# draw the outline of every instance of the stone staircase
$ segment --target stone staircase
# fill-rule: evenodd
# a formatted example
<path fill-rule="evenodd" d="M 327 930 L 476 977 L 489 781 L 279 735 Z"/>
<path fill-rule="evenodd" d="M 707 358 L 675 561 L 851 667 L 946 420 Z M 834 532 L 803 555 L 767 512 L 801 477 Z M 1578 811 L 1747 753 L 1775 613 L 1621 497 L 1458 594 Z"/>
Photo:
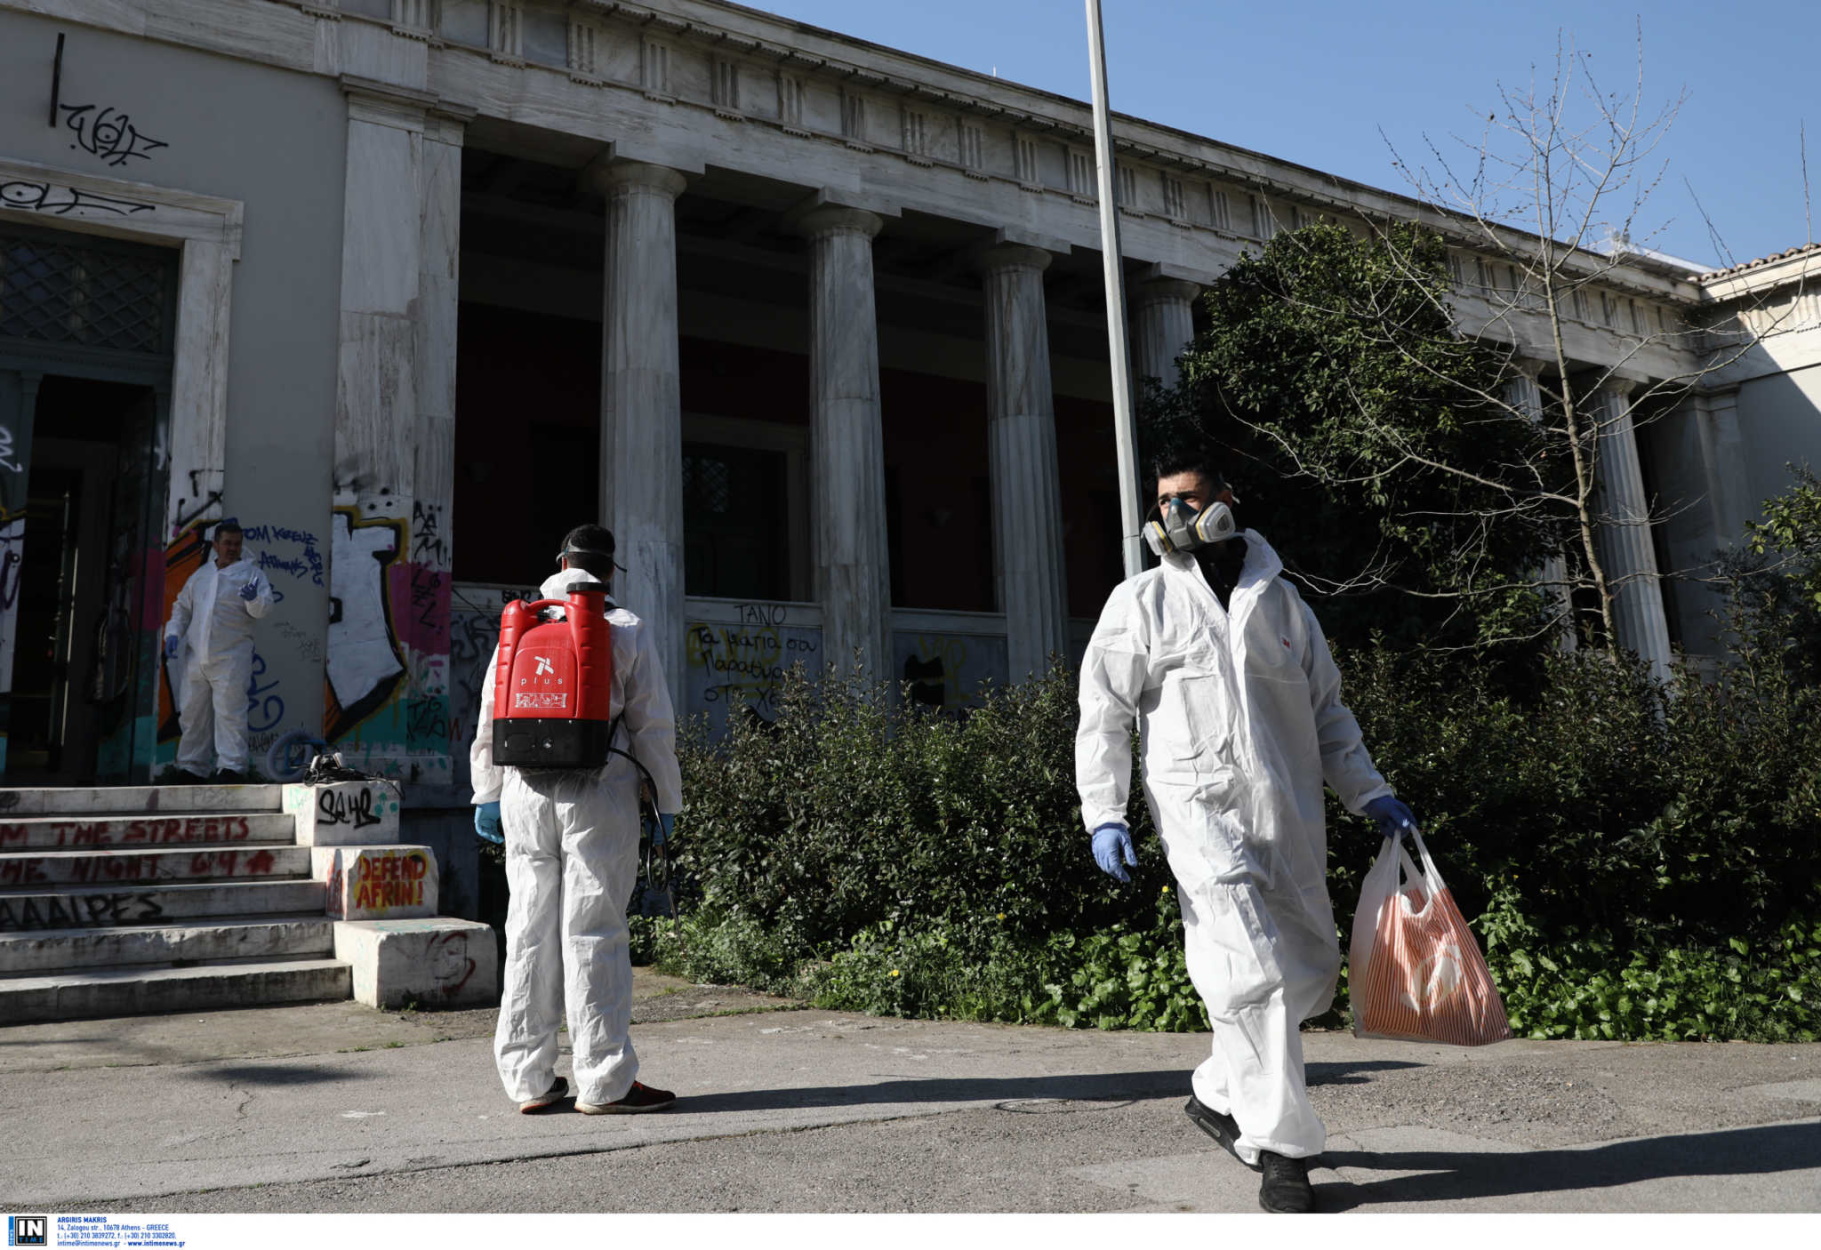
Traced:
<path fill-rule="evenodd" d="M 492 1002 L 497 993 L 497 953 L 492 931 L 483 924 L 436 916 L 436 860 L 427 848 L 398 843 L 398 790 L 387 781 L 313 786 L 196 786 L 0 790 L 0 1024 L 356 998 L 371 1005 L 469 1006 Z"/>

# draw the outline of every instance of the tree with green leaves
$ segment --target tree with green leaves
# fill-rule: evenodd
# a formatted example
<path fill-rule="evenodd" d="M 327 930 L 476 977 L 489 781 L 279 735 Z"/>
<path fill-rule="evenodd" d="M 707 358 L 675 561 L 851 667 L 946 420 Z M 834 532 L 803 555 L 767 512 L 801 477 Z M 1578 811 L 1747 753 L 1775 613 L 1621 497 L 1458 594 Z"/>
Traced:
<path fill-rule="evenodd" d="M 1258 256 L 1245 256 L 1209 289 L 1202 302 L 1209 326 L 1181 358 L 1182 383 L 1147 394 L 1145 436 L 1154 446 L 1192 438 L 1224 447 L 1243 516 L 1277 546 L 1293 576 L 1330 600 L 1322 609 L 1331 634 L 1357 644 L 1376 631 L 1394 642 L 1466 645 L 1541 635 L 1547 610 L 1529 573 L 1566 535 L 1527 503 L 1535 491 L 1556 485 L 1539 427 L 1494 400 L 1505 363 L 1498 352 L 1457 333 L 1445 306 L 1450 279 L 1445 250 L 1436 236 L 1409 225 L 1365 238 L 1325 223 L 1278 234 Z"/>

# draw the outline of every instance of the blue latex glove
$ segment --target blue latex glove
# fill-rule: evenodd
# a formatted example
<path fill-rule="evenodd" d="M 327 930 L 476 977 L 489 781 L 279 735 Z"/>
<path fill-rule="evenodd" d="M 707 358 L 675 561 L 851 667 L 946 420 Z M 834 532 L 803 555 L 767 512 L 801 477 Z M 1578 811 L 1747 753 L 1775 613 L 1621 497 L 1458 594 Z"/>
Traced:
<path fill-rule="evenodd" d="M 1092 846 L 1094 858 L 1102 871 L 1122 882 L 1129 882 L 1130 878 L 1124 867 L 1137 865 L 1133 843 L 1128 828 L 1121 823 L 1107 823 L 1095 829 L 1092 836 Z"/>
<path fill-rule="evenodd" d="M 668 844 L 671 839 L 674 830 L 675 814 L 665 813 L 658 813 L 658 826 L 652 839 L 653 846 L 663 846 Z"/>
<path fill-rule="evenodd" d="M 242 588 L 238 595 L 245 601 L 251 602 L 257 597 L 259 589 L 257 578 L 249 580 Z"/>
<path fill-rule="evenodd" d="M 476 804 L 475 815 L 475 827 L 478 837 L 499 845 L 504 842 L 499 801 Z"/>
<path fill-rule="evenodd" d="M 165 638 L 164 654 L 166 658 L 175 658 L 181 645 L 181 640 L 176 634 Z"/>
<path fill-rule="evenodd" d="M 1367 804 L 1364 810 L 1367 816 L 1378 822 L 1383 836 L 1394 837 L 1417 828 L 1415 818 L 1409 807 L 1393 796 L 1386 795 L 1373 800 Z"/>

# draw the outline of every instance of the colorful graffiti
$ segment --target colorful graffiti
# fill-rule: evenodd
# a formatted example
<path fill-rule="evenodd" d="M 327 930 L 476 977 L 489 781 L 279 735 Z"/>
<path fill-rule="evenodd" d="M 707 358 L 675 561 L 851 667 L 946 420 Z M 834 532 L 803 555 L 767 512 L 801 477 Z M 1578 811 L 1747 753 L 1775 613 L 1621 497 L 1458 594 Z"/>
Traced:
<path fill-rule="evenodd" d="M 333 509 L 329 567 L 330 611 L 325 669 L 325 737 L 339 748 L 349 763 L 410 781 L 444 785 L 451 781 L 450 636 L 450 587 L 446 519 L 441 505 L 419 501 L 413 505 L 412 517 L 365 516 L 359 507 L 347 504 Z"/>

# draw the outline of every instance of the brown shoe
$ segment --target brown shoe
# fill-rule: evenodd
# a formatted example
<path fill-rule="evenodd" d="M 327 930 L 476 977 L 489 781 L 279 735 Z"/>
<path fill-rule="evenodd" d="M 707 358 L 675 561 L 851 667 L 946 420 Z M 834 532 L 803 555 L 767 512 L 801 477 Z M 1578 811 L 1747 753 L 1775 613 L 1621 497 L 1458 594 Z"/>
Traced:
<path fill-rule="evenodd" d="M 568 1087 L 565 1079 L 559 1076 L 554 1078 L 552 1085 L 543 1095 L 521 1102 L 518 1107 L 519 1113 L 530 1114 L 544 1110 L 561 1101 L 568 1094 Z"/>
<path fill-rule="evenodd" d="M 591 1115 L 614 1114 L 636 1114 L 667 1109 L 675 1104 L 676 1096 L 673 1092 L 656 1089 L 635 1081 L 625 1096 L 618 1100 L 603 1104 L 576 1103 L 575 1108 L 579 1113 Z"/>

